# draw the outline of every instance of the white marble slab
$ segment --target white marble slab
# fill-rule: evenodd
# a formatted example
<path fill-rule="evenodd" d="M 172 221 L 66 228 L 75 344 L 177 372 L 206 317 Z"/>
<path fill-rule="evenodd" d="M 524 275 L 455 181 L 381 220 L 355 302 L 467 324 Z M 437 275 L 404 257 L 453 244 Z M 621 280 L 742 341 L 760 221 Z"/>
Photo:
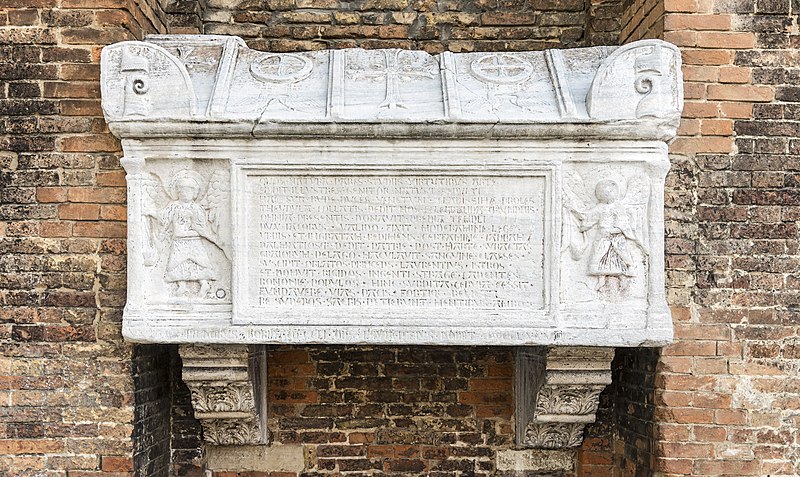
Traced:
<path fill-rule="evenodd" d="M 237 37 L 163 36 L 144 42 L 124 42 L 103 49 L 103 108 L 112 131 L 122 138 L 128 182 L 128 297 L 122 330 L 128 339 L 141 342 L 450 344 L 631 346 L 667 344 L 673 332 L 664 294 L 663 245 L 663 187 L 668 165 L 665 140 L 674 135 L 682 103 L 679 54 L 673 45 L 653 40 L 620 47 L 521 53 L 441 54 L 394 50 L 346 50 L 283 54 L 251 51 Z"/>
<path fill-rule="evenodd" d="M 239 220 L 245 231 L 237 248 L 246 252 L 241 255 L 242 280 L 235 323 L 288 325 L 300 322 L 317 326 L 333 322 L 349 326 L 370 326 L 377 317 L 387 326 L 469 326 L 501 319 L 508 323 L 523 323 L 542 313 L 548 300 L 545 284 L 545 210 L 550 182 L 546 171 L 477 171 L 360 169 L 355 171 L 318 171 L 313 175 L 287 174 L 258 168 L 242 173 L 245 199 Z"/>

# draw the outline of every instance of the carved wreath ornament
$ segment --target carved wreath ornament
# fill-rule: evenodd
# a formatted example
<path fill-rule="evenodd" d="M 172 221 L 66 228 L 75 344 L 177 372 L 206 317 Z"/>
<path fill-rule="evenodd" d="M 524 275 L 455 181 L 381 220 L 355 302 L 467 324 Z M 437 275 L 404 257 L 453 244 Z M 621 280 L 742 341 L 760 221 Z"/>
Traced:
<path fill-rule="evenodd" d="M 499 53 L 481 56 L 470 64 L 470 69 L 473 75 L 486 82 L 500 84 L 515 84 L 520 83 L 528 79 L 533 72 L 534 68 L 530 62 L 516 55 Z"/>

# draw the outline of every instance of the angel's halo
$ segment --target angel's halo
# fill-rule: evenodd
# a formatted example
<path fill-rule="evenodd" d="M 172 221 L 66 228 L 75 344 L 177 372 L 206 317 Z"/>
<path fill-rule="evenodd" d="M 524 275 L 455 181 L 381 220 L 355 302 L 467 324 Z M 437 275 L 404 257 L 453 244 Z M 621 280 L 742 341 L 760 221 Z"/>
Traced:
<path fill-rule="evenodd" d="M 177 200 L 177 192 L 179 187 L 184 184 L 194 188 L 195 192 L 193 200 L 197 200 L 202 194 L 205 188 L 205 179 L 197 172 L 187 169 L 183 169 L 175 174 L 170 181 L 167 190 L 167 192 L 173 200 Z"/>

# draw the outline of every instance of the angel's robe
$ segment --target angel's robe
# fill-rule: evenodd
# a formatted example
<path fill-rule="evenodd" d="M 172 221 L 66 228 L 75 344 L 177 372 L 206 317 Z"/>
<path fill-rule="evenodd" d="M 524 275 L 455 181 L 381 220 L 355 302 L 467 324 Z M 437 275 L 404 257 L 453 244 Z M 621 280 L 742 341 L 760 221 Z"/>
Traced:
<path fill-rule="evenodd" d="M 611 203 L 609 204 L 599 204 L 587 213 L 584 223 L 584 229 L 595 228 L 595 234 L 589 266 L 588 274 L 595 276 L 632 276 L 631 269 L 633 263 L 628 244 L 628 239 L 634 238 L 627 214 L 619 204 Z"/>
<path fill-rule="evenodd" d="M 172 238 L 165 273 L 165 281 L 172 282 L 209 280 L 217 280 L 215 268 L 206 249 L 206 244 L 208 233 L 208 218 L 204 209 L 199 205 L 193 202 L 173 201 L 162 211 L 160 219 L 162 224 L 166 226 L 168 231 Z"/>

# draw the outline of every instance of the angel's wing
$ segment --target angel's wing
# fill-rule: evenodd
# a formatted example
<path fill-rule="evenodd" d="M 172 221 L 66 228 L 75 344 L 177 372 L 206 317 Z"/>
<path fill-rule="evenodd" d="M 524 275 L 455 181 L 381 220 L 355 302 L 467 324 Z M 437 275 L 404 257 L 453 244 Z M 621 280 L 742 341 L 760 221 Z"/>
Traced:
<path fill-rule="evenodd" d="M 576 171 L 565 170 L 563 181 L 562 234 L 562 252 L 568 249 L 574 261 L 581 258 L 587 246 L 586 233 L 581 231 L 581 222 L 584 216 L 592 207 L 592 203 L 587 195 L 583 178 Z"/>
<path fill-rule="evenodd" d="M 215 235 L 219 236 L 221 223 L 227 215 L 222 209 L 227 200 L 226 200 L 229 195 L 230 188 L 230 184 L 224 172 L 218 170 L 213 173 L 208 182 L 207 192 L 202 204 L 208 211 L 208 217 L 210 226 Z"/>
<path fill-rule="evenodd" d="M 158 260 L 160 250 L 163 246 L 161 238 L 164 231 L 160 218 L 160 212 L 165 205 L 169 203 L 171 199 L 165 190 L 158 176 L 150 173 L 143 181 L 142 188 L 144 195 L 142 202 L 143 223 L 144 227 L 145 239 L 143 250 L 144 265 L 151 266 L 155 265 Z"/>
<path fill-rule="evenodd" d="M 146 176 L 143 182 L 142 188 L 145 193 L 142 204 L 143 210 L 143 214 L 155 217 L 158 217 L 159 211 L 167 204 L 173 200 L 167 193 L 160 179 L 157 175 L 151 173 Z"/>
<path fill-rule="evenodd" d="M 209 227 L 214 237 L 207 237 L 230 259 L 231 256 L 228 244 L 227 233 L 230 229 L 230 213 L 226 213 L 224 209 L 227 205 L 230 194 L 230 183 L 228 177 L 224 172 L 217 170 L 211 176 L 208 182 L 207 192 L 205 197 L 202 202 L 202 206 L 207 210 L 208 214 Z"/>
<path fill-rule="evenodd" d="M 624 205 L 633 234 L 644 248 L 649 248 L 647 231 L 648 211 L 648 206 L 650 194 L 650 181 L 645 175 L 634 175 L 628 179 L 625 195 L 620 202 Z"/>
<path fill-rule="evenodd" d="M 563 201 L 564 207 L 579 214 L 583 214 L 589 210 L 594 206 L 594 202 L 587 193 L 585 182 L 582 176 L 575 171 L 571 170 L 565 170 L 563 174 Z"/>

